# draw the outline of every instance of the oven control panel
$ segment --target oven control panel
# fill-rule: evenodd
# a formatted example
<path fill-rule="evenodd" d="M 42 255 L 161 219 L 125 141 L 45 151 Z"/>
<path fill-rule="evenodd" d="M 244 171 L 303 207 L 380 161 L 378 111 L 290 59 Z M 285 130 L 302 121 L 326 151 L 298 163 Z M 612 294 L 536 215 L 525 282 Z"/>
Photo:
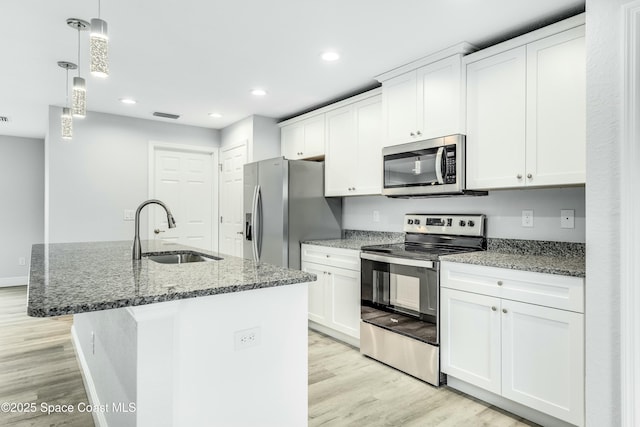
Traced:
<path fill-rule="evenodd" d="M 472 236 L 484 236 L 485 224 L 485 215 L 465 215 L 443 214 L 406 214 L 404 220 L 404 231 L 412 233 L 433 234 L 442 234 Z"/>

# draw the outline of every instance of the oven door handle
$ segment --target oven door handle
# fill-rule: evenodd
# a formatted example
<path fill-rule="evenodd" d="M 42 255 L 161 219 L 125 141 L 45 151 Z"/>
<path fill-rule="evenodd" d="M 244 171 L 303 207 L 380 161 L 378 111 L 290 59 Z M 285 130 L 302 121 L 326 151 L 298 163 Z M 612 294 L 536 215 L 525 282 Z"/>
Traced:
<path fill-rule="evenodd" d="M 444 151 L 444 147 L 439 147 L 436 155 L 435 168 L 436 176 L 438 185 L 439 184 L 444 184 L 443 176 L 442 171 L 442 159 Z"/>
<path fill-rule="evenodd" d="M 408 266 L 421 267 L 430 269 L 434 269 L 434 265 L 433 261 L 408 259 L 393 257 L 384 256 L 363 252 L 362 252 L 360 256 L 362 260 L 367 260 L 381 262 L 391 264 Z"/>

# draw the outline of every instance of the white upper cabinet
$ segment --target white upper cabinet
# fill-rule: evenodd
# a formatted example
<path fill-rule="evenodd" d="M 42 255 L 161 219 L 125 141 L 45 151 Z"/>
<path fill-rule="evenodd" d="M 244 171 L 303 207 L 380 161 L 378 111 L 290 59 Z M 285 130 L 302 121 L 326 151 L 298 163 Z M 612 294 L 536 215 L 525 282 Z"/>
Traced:
<path fill-rule="evenodd" d="M 319 114 L 314 116 L 296 121 L 281 127 L 281 149 L 283 157 L 293 160 L 298 159 L 305 159 L 322 157 L 324 155 L 325 139 L 325 114 Z"/>
<path fill-rule="evenodd" d="M 381 99 L 380 94 L 375 95 L 326 113 L 325 196 L 373 195 L 381 193 L 382 150 Z"/>
<path fill-rule="evenodd" d="M 586 73 L 585 50 L 585 30 L 582 26 L 527 45 L 527 99 L 526 168 L 528 185 L 551 185 L 585 183 L 586 174 Z"/>
<path fill-rule="evenodd" d="M 500 44 L 489 49 L 495 54 L 486 57 L 482 51 L 467 58 L 467 187 L 471 189 L 486 189 L 560 185 L 585 184 L 586 104 L 586 75 L 584 26 L 582 25 L 500 52 Z M 509 41 L 504 43 L 512 46 L 518 42 Z"/>
<path fill-rule="evenodd" d="M 524 46 L 492 56 L 484 60 L 470 64 L 467 69 L 467 188 L 490 188 L 513 187 L 524 184 L 525 163 L 526 71 L 526 50 Z"/>
<path fill-rule="evenodd" d="M 389 146 L 464 132 L 464 70 L 462 62 L 462 53 L 472 50 L 470 45 L 464 43 L 447 50 L 444 54 L 432 56 L 377 77 L 382 84 L 383 92 L 382 104 L 383 112 L 383 121 L 385 128 L 383 146 Z"/>

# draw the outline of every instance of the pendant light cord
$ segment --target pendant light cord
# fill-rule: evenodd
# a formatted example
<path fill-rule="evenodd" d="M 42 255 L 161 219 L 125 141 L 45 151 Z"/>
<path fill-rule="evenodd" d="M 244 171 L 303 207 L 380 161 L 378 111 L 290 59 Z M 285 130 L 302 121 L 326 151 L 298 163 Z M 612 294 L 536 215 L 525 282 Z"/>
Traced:
<path fill-rule="evenodd" d="M 78 77 L 80 77 L 80 40 L 80 27 L 78 27 Z"/>
<path fill-rule="evenodd" d="M 66 101 L 65 106 L 68 107 L 69 105 L 69 96 L 68 86 L 69 80 L 68 78 L 69 68 L 66 68 Z"/>

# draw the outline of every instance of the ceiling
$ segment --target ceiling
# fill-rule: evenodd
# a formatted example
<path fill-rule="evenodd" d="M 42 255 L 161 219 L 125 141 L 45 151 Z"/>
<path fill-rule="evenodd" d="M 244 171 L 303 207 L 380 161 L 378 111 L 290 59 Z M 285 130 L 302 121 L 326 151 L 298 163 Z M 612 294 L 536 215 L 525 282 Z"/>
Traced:
<path fill-rule="evenodd" d="M 110 76 L 103 81 L 88 74 L 88 32 L 81 33 L 81 75 L 87 79 L 87 105 L 89 110 L 147 119 L 168 120 L 151 117 L 154 111 L 178 114 L 176 123 L 218 129 L 253 114 L 284 118 L 375 85 L 374 76 L 463 41 L 482 47 L 584 10 L 584 0 L 547 0 L 525 1 L 500 0 L 182 0 L 102 0 L 100 17 L 109 23 Z M 9 116 L 9 122 L 0 123 L 0 135 L 43 138 L 48 126 L 48 105 L 64 106 L 65 102 L 65 72 L 55 64 L 62 59 L 77 63 L 77 32 L 66 25 L 66 19 L 72 17 L 88 20 L 97 16 L 98 0 L 3 0 L 0 9 L 0 40 L 4 40 L 0 86 L 0 116 Z M 334 50 L 342 56 L 337 62 L 324 62 L 319 55 L 326 50 Z M 261 98 L 251 95 L 249 91 L 258 86 L 269 93 Z M 132 97 L 139 102 L 135 105 L 125 105 L 118 101 L 124 97 Z M 217 111 L 224 116 L 215 120 L 207 115 Z"/>

